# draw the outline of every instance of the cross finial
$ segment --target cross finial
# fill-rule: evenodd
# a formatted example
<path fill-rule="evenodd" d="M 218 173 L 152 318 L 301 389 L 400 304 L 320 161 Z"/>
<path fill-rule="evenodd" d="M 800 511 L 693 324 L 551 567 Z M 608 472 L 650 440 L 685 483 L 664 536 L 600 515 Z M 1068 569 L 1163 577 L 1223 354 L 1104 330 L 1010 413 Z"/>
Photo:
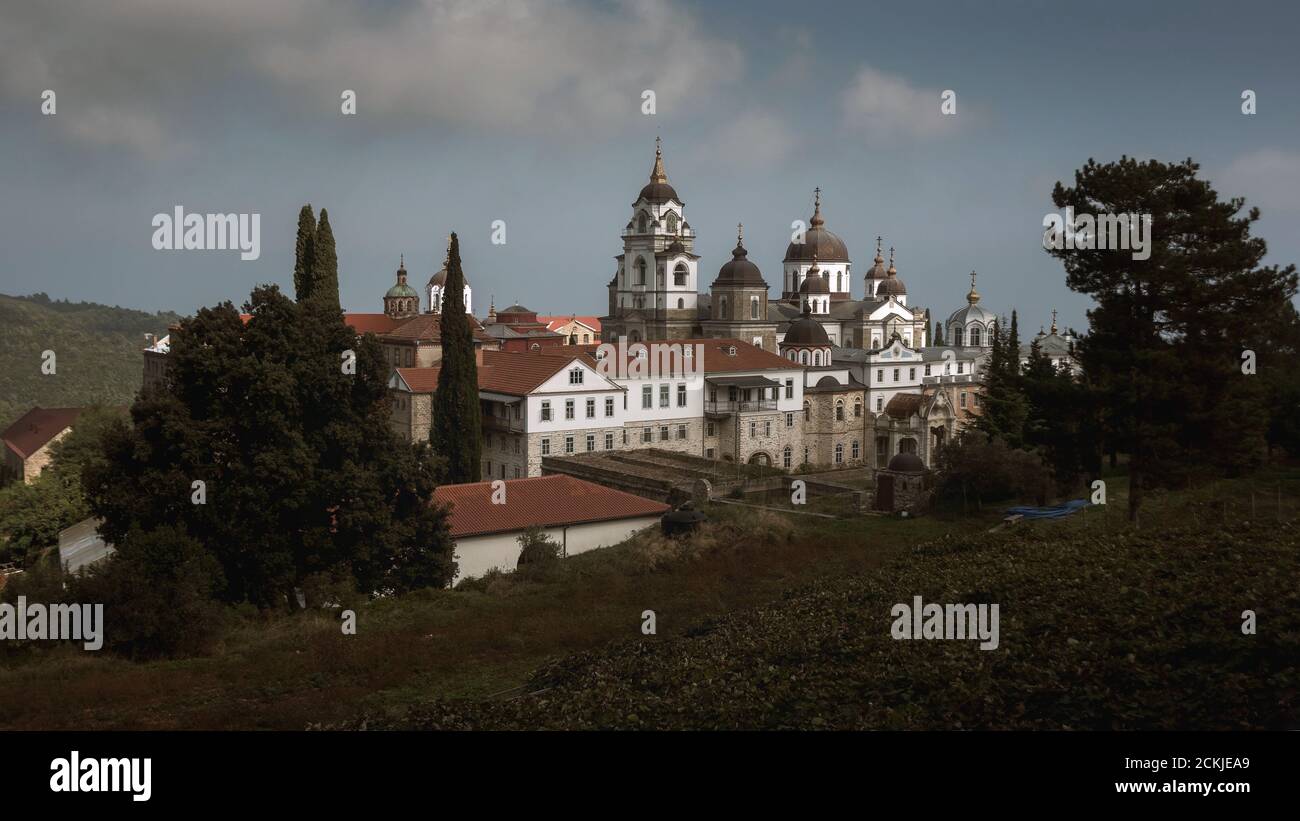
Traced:
<path fill-rule="evenodd" d="M 972 270 L 971 275 L 971 287 L 973 291 L 975 289 L 976 281 L 976 271 Z"/>
<path fill-rule="evenodd" d="M 656 157 L 662 157 L 661 142 L 661 136 L 656 135 Z"/>
<path fill-rule="evenodd" d="M 1053 308 L 1052 313 L 1051 333 L 1056 335 L 1057 331 L 1057 310 Z"/>
<path fill-rule="evenodd" d="M 738 245 L 741 245 L 743 241 L 743 223 L 738 222 L 737 227 L 738 231 L 737 236 Z"/>
<path fill-rule="evenodd" d="M 400 256 L 399 269 L 404 269 L 404 254 L 403 252 Z"/>

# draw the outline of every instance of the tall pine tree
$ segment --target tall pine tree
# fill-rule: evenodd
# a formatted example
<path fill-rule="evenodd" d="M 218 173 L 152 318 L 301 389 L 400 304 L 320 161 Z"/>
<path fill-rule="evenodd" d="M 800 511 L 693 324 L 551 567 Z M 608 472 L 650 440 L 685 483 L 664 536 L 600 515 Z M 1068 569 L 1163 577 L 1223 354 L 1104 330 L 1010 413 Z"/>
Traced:
<path fill-rule="evenodd" d="M 333 311 L 340 311 L 340 305 L 337 257 L 334 238 L 326 209 L 322 208 L 314 240 L 314 247 L 312 287 L 310 297 L 323 307 Z"/>
<path fill-rule="evenodd" d="M 974 426 L 992 439 L 999 439 L 1011 448 L 1018 448 L 1023 445 L 1025 424 L 1028 414 L 1028 407 L 1020 382 L 1016 316 L 1013 311 L 1011 336 L 1004 336 L 999 323 L 994 324 L 990 357 L 984 371 L 984 391 L 981 401 L 981 413 Z"/>
<path fill-rule="evenodd" d="M 935 323 L 933 343 L 934 346 L 944 346 L 944 342 L 943 331 L 941 322 L 936 321 Z"/>
<path fill-rule="evenodd" d="M 434 397 L 430 444 L 444 458 L 446 483 L 479 482 L 481 470 L 481 418 L 472 330 L 463 300 L 464 278 L 457 235 L 452 232 L 448 251 L 447 272 L 441 315 L 441 334 L 442 356 L 437 389 Z"/>
<path fill-rule="evenodd" d="M 295 297 L 300 304 L 310 296 L 314 284 L 313 275 L 315 235 L 317 228 L 311 204 L 305 204 L 300 210 L 295 251 L 294 281 Z"/>
<path fill-rule="evenodd" d="M 1267 247 L 1262 239 L 1249 235 L 1259 209 L 1242 213 L 1244 199 L 1221 200 L 1208 182 L 1197 178 L 1199 166 L 1190 159 L 1178 163 L 1142 162 L 1124 156 L 1117 162 L 1101 165 L 1092 160 L 1076 173 L 1072 188 L 1057 182 L 1052 195 L 1055 206 L 1082 214 L 1147 214 L 1147 259 L 1135 259 L 1130 251 L 1054 249 L 1049 252 L 1064 263 L 1069 288 L 1092 296 L 1098 305 L 1088 313 L 1092 329 L 1082 344 L 1081 358 L 1098 372 L 1089 374 L 1107 393 L 1107 428 L 1125 440 L 1129 451 L 1129 518 L 1136 522 L 1146 488 L 1161 484 L 1182 484 L 1197 475 L 1228 474 L 1246 469 L 1263 457 L 1271 417 L 1266 383 L 1242 371 L 1243 351 L 1253 351 L 1262 367 L 1284 367 L 1285 358 L 1269 328 L 1253 321 L 1255 317 L 1272 316 L 1297 294 L 1296 267 L 1261 266 Z"/>

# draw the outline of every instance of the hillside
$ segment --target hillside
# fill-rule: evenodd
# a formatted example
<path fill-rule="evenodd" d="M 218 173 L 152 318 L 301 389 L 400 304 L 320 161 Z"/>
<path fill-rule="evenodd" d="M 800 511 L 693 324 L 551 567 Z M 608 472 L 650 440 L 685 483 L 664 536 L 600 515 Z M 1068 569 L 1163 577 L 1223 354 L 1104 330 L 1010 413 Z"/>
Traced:
<path fill-rule="evenodd" d="M 21 297 L 0 295 L 0 427 L 4 427 L 36 404 L 44 407 L 81 406 L 91 404 L 130 405 L 141 385 L 144 333 L 165 334 L 167 326 L 181 318 L 170 312 L 151 313 L 98 304 L 51 301 L 43 294 Z M 51 376 L 41 373 L 42 351 L 53 350 L 57 357 L 57 372 Z"/>

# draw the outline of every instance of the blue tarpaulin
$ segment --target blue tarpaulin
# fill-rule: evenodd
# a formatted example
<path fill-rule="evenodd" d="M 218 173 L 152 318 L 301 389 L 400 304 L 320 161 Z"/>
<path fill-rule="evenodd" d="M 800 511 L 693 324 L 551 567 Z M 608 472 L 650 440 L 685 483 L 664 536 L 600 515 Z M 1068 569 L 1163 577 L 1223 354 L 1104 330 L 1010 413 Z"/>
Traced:
<path fill-rule="evenodd" d="M 1046 507 L 1016 507 L 1010 508 L 1005 511 L 1007 515 L 1019 515 L 1024 519 L 1059 518 L 1070 515 L 1090 505 L 1088 499 L 1075 499 L 1056 506 Z"/>

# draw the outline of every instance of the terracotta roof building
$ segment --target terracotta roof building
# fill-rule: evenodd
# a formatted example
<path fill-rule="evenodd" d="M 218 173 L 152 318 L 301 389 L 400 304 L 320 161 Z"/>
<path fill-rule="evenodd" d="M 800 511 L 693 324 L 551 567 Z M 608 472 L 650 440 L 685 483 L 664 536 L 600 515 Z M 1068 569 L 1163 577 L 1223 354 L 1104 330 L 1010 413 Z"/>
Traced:
<path fill-rule="evenodd" d="M 655 526 L 669 505 L 565 475 L 552 475 L 499 482 L 485 482 L 438 487 L 434 494 L 434 503 L 450 506 L 450 530 L 457 543 L 458 579 L 483 574 L 491 570 L 508 571 L 515 569 L 520 551 L 519 536 L 530 527 L 536 526 L 561 546 L 561 554 L 566 556 L 620 543 L 643 528 Z"/>
<path fill-rule="evenodd" d="M 0 471 L 0 484 L 16 481 L 32 482 L 51 461 L 51 446 L 70 431 L 83 408 L 36 408 L 29 411 L 3 431 L 0 437 L 4 445 L 4 456 L 3 467 Z"/>

